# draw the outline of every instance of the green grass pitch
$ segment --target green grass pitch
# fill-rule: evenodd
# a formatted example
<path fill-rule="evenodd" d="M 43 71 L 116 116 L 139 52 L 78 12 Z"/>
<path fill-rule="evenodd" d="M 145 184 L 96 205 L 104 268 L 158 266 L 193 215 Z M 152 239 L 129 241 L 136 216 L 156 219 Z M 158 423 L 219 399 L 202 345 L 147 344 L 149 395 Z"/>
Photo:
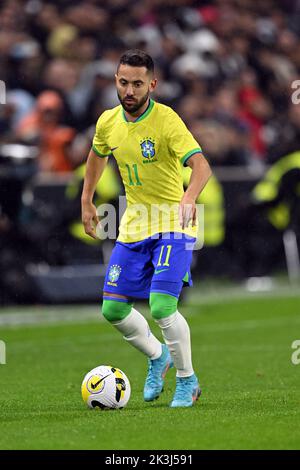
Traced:
<path fill-rule="evenodd" d="M 85 307 L 73 308 L 77 313 L 72 321 L 64 321 L 65 315 L 73 309 L 69 307 L 34 307 L 30 310 L 42 319 L 54 311 L 57 317 L 53 324 L 38 322 L 32 325 L 4 325 L 0 331 L 0 339 L 6 342 L 7 364 L 0 366 L 0 419 L 1 423 L 0 444 L 1 449 L 176 449 L 300 449 L 300 366 L 292 363 L 292 342 L 300 337 L 300 296 L 270 297 L 259 296 L 255 298 L 216 300 L 182 305 L 181 310 L 186 316 L 191 327 L 194 365 L 202 386 L 202 396 L 195 406 L 189 409 L 168 409 L 174 389 L 175 373 L 172 369 L 167 375 L 164 392 L 158 400 L 152 403 L 143 403 L 142 392 L 146 369 L 146 359 L 123 340 L 119 334 L 106 322 L 87 317 L 84 322 L 80 317 Z M 113 365 L 123 369 L 130 379 L 132 390 L 131 399 L 124 410 L 104 411 L 87 409 L 81 398 L 80 387 L 83 377 L 91 368 L 102 364 Z M 2 309 L 2 314 L 28 313 L 30 309 Z M 88 306 L 88 312 L 97 311 L 97 307 Z M 154 331 L 160 334 L 154 323 L 150 321 Z M 62 321 L 57 320 L 58 315 L 62 315 Z"/>

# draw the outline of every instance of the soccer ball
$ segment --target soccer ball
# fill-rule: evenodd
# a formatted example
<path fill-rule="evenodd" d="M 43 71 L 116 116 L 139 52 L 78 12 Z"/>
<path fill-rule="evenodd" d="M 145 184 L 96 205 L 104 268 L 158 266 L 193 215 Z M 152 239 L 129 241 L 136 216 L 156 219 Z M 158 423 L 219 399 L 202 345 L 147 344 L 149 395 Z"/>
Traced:
<path fill-rule="evenodd" d="M 131 391 L 130 383 L 126 375 L 120 369 L 109 366 L 100 365 L 87 373 L 83 380 L 81 388 L 82 398 L 89 408 L 111 409 L 124 408 L 128 402 L 130 397 Z"/>

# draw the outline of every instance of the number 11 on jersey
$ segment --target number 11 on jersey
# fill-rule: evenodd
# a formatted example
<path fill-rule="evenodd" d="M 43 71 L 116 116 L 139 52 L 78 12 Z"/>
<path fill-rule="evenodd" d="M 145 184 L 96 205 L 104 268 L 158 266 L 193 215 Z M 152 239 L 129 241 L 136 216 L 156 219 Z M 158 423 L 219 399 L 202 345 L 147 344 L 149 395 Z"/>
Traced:
<path fill-rule="evenodd" d="M 142 184 L 139 178 L 138 172 L 138 168 L 137 164 L 133 164 L 132 166 L 132 170 L 129 164 L 125 164 L 126 167 L 128 172 L 129 184 L 130 186 L 134 185 L 141 186 Z"/>

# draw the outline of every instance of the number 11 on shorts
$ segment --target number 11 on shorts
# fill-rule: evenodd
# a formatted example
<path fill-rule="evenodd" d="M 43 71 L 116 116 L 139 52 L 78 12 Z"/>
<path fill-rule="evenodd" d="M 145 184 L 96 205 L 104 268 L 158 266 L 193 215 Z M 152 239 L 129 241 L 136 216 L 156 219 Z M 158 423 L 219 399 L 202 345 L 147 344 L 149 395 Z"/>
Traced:
<path fill-rule="evenodd" d="M 162 266 L 169 266 L 169 262 L 172 246 L 172 245 L 166 245 L 167 251 L 164 263 L 162 265 L 162 259 L 165 247 L 165 245 L 164 244 L 161 248 L 161 249 L 158 261 L 157 267 Z"/>

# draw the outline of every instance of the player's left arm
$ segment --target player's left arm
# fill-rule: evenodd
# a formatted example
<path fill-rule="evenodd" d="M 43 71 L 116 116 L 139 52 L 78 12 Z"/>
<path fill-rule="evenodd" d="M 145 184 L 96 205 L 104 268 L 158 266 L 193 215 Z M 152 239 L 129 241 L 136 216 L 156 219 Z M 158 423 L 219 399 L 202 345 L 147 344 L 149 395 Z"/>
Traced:
<path fill-rule="evenodd" d="M 204 188 L 212 173 L 210 166 L 204 157 L 201 152 L 193 154 L 187 161 L 185 165 L 191 167 L 192 171 L 190 179 L 189 184 L 181 200 L 179 208 L 179 219 L 181 227 L 183 228 L 187 227 L 190 221 L 192 220 L 192 225 L 196 224 L 197 215 L 196 208 L 196 201 L 199 195 Z"/>

